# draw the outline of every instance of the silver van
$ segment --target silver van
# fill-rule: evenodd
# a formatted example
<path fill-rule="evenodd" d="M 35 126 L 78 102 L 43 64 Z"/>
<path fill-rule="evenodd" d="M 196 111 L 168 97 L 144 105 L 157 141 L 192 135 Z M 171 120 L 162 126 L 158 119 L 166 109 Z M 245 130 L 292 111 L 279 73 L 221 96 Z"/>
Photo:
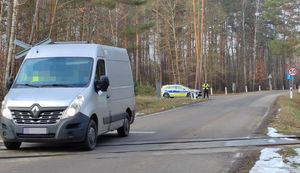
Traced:
<path fill-rule="evenodd" d="M 64 44 L 60 43 L 34 47 L 29 52 L 25 58 L 16 77 L 2 103 L 0 121 L 0 132 L 3 142 L 7 149 L 18 149 L 22 142 L 67 142 L 65 143 L 76 142 L 81 143 L 82 147 L 87 150 L 91 150 L 96 147 L 98 134 L 100 135 L 110 131 L 117 130 L 119 136 L 123 137 L 128 136 L 131 124 L 133 123 L 135 115 L 135 108 L 134 87 L 132 73 L 129 58 L 126 50 L 118 48 L 95 44 Z"/>

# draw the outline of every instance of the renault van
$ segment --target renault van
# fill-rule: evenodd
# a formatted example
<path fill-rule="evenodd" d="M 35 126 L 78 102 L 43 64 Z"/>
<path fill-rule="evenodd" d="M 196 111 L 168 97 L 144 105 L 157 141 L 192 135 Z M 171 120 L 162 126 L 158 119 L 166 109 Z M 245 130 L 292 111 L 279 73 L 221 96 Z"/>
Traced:
<path fill-rule="evenodd" d="M 2 103 L 0 121 L 0 132 L 3 142 L 7 149 L 19 149 L 22 142 L 39 142 L 45 143 L 49 142 L 80 143 L 84 149 L 91 150 L 96 147 L 98 134 L 100 135 L 110 131 L 117 130 L 118 135 L 122 137 L 128 136 L 131 124 L 133 123 L 135 115 L 135 108 L 134 87 L 132 73 L 128 55 L 125 49 L 94 44 L 64 44 L 60 43 L 34 47 L 29 52 L 26 56 L 15 79 L 12 83 L 9 91 Z"/>

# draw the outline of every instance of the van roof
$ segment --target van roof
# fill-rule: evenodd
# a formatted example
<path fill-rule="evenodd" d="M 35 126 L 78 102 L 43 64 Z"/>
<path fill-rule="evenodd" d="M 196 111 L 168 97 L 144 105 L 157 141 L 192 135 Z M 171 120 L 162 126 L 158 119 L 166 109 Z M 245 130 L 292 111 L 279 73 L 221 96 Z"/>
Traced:
<path fill-rule="evenodd" d="M 127 60 L 129 58 L 124 58 L 124 56 L 128 57 L 128 55 L 126 49 L 108 46 L 97 44 L 72 44 L 66 43 L 68 44 L 57 44 L 41 45 L 33 47 L 31 49 L 26 56 L 25 59 L 32 58 L 54 57 L 89 57 L 94 58 L 99 57 L 103 57 L 111 59 L 120 60 Z"/>

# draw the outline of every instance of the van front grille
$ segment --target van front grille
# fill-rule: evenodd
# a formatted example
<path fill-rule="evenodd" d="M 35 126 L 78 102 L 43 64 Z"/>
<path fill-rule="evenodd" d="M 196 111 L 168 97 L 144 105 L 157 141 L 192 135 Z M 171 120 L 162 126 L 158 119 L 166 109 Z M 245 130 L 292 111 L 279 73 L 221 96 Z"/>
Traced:
<path fill-rule="evenodd" d="M 60 109 L 52 110 L 54 109 L 48 110 L 42 110 L 36 115 L 33 114 L 32 111 L 28 110 L 22 110 L 18 109 L 18 110 L 11 109 L 12 116 L 15 123 L 20 124 L 53 124 L 57 123 L 60 119 L 65 109 Z"/>

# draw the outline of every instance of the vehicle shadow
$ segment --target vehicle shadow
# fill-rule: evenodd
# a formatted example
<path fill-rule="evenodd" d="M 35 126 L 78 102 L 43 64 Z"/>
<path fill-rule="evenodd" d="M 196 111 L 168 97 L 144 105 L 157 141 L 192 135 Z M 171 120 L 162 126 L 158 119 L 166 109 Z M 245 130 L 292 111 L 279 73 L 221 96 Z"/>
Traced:
<path fill-rule="evenodd" d="M 23 152 L 54 152 L 58 153 L 75 152 L 92 152 L 90 151 L 83 150 L 80 144 L 81 143 L 28 143 L 24 142 L 19 150 Z M 110 133 L 99 136 L 98 135 L 97 144 L 97 145 L 95 149 L 96 150 L 102 146 L 100 145 L 104 145 L 109 143 L 113 143 L 116 139 L 120 139 L 120 137 L 116 134 L 118 133 Z M 5 150 L 7 149 L 2 149 Z"/>

